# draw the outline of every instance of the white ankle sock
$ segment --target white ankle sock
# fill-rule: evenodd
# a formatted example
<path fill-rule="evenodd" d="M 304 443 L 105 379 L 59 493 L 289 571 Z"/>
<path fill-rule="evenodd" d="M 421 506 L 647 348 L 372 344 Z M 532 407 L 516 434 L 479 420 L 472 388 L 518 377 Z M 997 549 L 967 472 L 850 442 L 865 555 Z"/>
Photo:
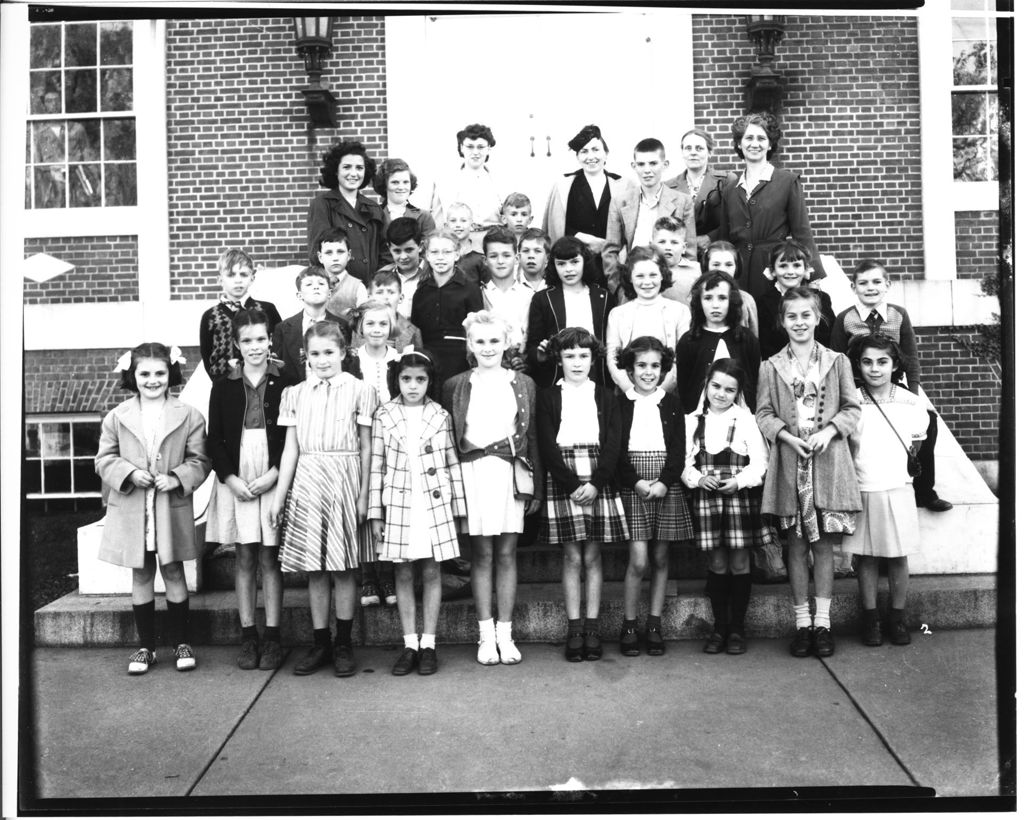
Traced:
<path fill-rule="evenodd" d="M 424 633 L 420 639 L 420 649 L 436 649 L 436 635 L 434 634 Z"/>
<path fill-rule="evenodd" d="M 810 627 L 812 624 L 809 608 L 809 601 L 805 601 L 800 604 L 794 604 L 794 609 L 796 620 L 796 626 L 798 629 L 804 627 Z"/>
<path fill-rule="evenodd" d="M 830 610 L 831 598 L 826 598 L 816 597 L 815 602 L 814 626 L 819 627 L 830 628 Z"/>
<path fill-rule="evenodd" d="M 480 641 L 495 641 L 495 625 L 493 619 L 487 619 L 478 621 Z"/>
<path fill-rule="evenodd" d="M 497 621 L 495 626 L 496 628 L 496 640 L 499 642 L 503 642 L 512 641 L 512 622 L 503 622 Z"/>
<path fill-rule="evenodd" d="M 405 647 L 411 649 L 415 650 L 419 649 L 419 643 L 417 635 L 414 633 L 412 634 L 408 634 L 403 636 Z"/>

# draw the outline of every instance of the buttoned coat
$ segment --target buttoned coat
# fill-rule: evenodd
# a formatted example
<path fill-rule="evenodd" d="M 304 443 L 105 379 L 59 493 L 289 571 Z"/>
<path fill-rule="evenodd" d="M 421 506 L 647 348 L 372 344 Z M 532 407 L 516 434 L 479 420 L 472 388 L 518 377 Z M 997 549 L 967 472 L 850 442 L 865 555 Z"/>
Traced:
<path fill-rule="evenodd" d="M 412 480 L 407 445 L 407 422 L 402 410 L 401 399 L 394 399 L 383 404 L 375 411 L 372 432 L 368 519 L 382 520 L 384 524 L 384 545 L 380 551 L 397 556 L 410 541 Z M 415 445 L 421 471 L 420 482 L 426 493 L 433 543 L 436 549 L 458 552 L 459 548 L 455 518 L 465 518 L 467 514 L 461 467 L 455 445 L 451 417 L 437 402 L 427 399 L 424 406 L 420 436 Z"/>
<path fill-rule="evenodd" d="M 145 490 L 134 485 L 128 476 L 136 469 L 150 471 L 143 431 L 140 398 L 133 397 L 110 411 L 103 420 L 95 467 L 103 483 L 107 509 L 98 557 L 104 561 L 126 567 L 143 568 L 145 556 Z M 170 492 L 157 492 L 155 496 L 155 518 L 156 548 L 160 564 L 197 558 L 192 494 L 210 473 L 211 462 L 206 453 L 205 421 L 200 411 L 173 397 L 168 397 L 163 414 L 163 427 L 158 436 L 157 472 L 176 475 L 182 486 Z"/>
<path fill-rule="evenodd" d="M 290 383 L 297 383 L 303 381 L 307 376 L 307 370 L 303 354 L 304 333 L 302 328 L 304 312 L 300 311 L 277 325 L 273 332 L 272 348 L 273 354 L 282 361 L 282 373 L 290 379 Z M 335 322 L 344 327 L 348 326 L 347 322 L 335 314 L 327 311 L 323 320 Z"/>
<path fill-rule="evenodd" d="M 632 247 L 637 226 L 640 203 L 641 189 L 635 186 L 631 186 L 623 192 L 612 197 L 609 209 L 608 225 L 606 239 L 619 245 L 626 251 Z M 663 185 L 659 198 L 655 218 L 671 216 L 680 221 L 685 227 L 685 256 L 691 260 L 696 260 L 697 242 L 693 205 L 689 195 Z M 647 245 L 651 243 L 653 237 L 641 237 L 641 244 Z"/>
<path fill-rule="evenodd" d="M 530 303 L 527 326 L 526 355 L 530 375 L 540 389 L 552 386 L 560 375 L 559 367 L 554 355 L 541 362 L 537 356 L 539 343 L 547 340 L 566 327 L 565 295 L 560 284 L 535 293 Z M 594 333 L 595 337 L 604 345 L 609 315 L 615 304 L 607 290 L 594 284 L 588 284 Z M 598 385 L 603 386 L 611 380 L 603 363 L 595 359 L 590 376 Z"/>
<path fill-rule="evenodd" d="M 536 405 L 537 390 L 534 382 L 528 375 L 514 371 L 511 382 L 517 403 L 516 429 L 512 436 L 514 454 L 509 452 L 507 441 L 490 444 L 482 450 L 468 448 L 465 438 L 465 422 L 472 391 L 471 370 L 453 376 L 445 382 L 442 392 L 442 404 L 452 417 L 456 446 L 463 461 L 489 454 L 527 457 L 533 466 L 534 474 L 534 498 L 538 499 L 543 496 L 541 458 L 537 436 Z"/>
<path fill-rule="evenodd" d="M 543 230 L 553 242 L 565 235 L 566 212 L 570 189 L 576 177 L 576 171 L 559 178 L 551 190 L 545 210 L 542 225 Z M 627 190 L 629 184 L 618 175 L 605 171 L 609 192 L 612 201 Z M 612 206 L 610 202 L 609 213 Z"/>
<path fill-rule="evenodd" d="M 316 243 L 320 234 L 328 228 L 337 227 L 344 229 L 348 239 L 349 259 L 346 271 L 364 284 L 368 283 L 375 272 L 391 259 L 384 233 L 384 216 L 382 208 L 363 194 L 358 194 L 355 208 L 351 207 L 337 188 L 317 192 L 310 204 L 307 217 L 307 240 L 311 264 L 318 264 Z"/>
<path fill-rule="evenodd" d="M 816 509 L 836 511 L 857 511 L 861 510 L 860 495 L 849 439 L 856 431 L 861 412 L 859 396 L 853 380 L 852 369 L 846 356 L 819 346 L 821 377 L 813 432 L 818 432 L 831 423 L 839 433 L 822 452 L 813 456 L 813 498 Z M 798 437 L 798 407 L 790 385 L 785 382 L 781 371 L 786 353 L 785 349 L 761 363 L 758 382 L 756 420 L 762 433 L 771 445 L 762 500 L 762 513 L 783 516 L 798 514 L 797 491 L 797 454 L 793 448 L 778 441 L 778 435 L 783 429 Z"/>

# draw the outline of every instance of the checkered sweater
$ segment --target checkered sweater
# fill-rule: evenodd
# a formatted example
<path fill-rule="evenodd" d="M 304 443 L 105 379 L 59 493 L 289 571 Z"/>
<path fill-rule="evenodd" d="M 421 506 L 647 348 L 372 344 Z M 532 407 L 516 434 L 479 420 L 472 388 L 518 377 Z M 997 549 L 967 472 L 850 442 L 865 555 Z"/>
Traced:
<path fill-rule="evenodd" d="M 921 374 L 915 335 L 908 313 L 903 307 L 888 304 L 883 323 L 880 325 L 879 332 L 897 343 L 903 355 L 903 363 L 908 387 L 915 395 L 919 393 Z M 833 325 L 830 347 L 837 352 L 846 353 L 853 338 L 857 336 L 866 335 L 871 331 L 861 318 L 854 305 L 838 314 Z"/>

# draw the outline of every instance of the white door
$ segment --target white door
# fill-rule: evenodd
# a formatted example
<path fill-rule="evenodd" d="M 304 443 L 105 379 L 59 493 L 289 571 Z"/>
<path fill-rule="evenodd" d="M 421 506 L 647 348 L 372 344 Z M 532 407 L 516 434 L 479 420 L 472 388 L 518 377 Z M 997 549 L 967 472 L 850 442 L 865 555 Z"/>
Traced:
<path fill-rule="evenodd" d="M 672 175 L 680 171 L 679 136 L 692 125 L 692 59 L 689 14 L 672 10 L 667 12 L 476 15 L 387 18 L 388 154 L 408 160 L 421 182 L 414 203 L 426 205 L 433 181 L 460 165 L 455 134 L 468 123 L 488 124 L 497 139 L 488 164 L 505 193 L 515 190 L 528 194 L 533 204 L 534 224 L 539 227 L 547 197 L 556 178 L 579 167 L 567 143 L 584 124 L 597 123 L 610 147 L 608 169 L 631 179 L 632 146 L 644 137 L 656 137 L 666 144 Z"/>

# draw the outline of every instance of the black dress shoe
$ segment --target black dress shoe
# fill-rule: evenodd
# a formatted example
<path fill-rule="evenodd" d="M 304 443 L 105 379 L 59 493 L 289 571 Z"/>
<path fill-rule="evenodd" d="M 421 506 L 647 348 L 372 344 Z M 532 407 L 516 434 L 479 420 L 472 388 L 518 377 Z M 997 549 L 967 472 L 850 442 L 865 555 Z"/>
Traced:
<path fill-rule="evenodd" d="M 416 650 L 409 647 L 405 647 L 392 668 L 392 674 L 396 676 L 402 676 L 407 675 L 416 667 L 418 654 Z"/>
<path fill-rule="evenodd" d="M 648 626 L 645 636 L 646 651 L 648 655 L 655 656 L 659 656 L 665 654 L 665 643 L 658 627 Z"/>
<path fill-rule="evenodd" d="M 747 648 L 745 638 L 743 635 L 737 632 L 731 632 L 726 641 L 726 653 L 732 655 L 744 654 Z"/>
<path fill-rule="evenodd" d="M 910 634 L 908 629 L 904 622 L 901 620 L 890 620 L 889 625 L 889 639 L 893 645 L 906 645 L 910 644 L 911 640 Z"/>
<path fill-rule="evenodd" d="M 420 651 L 418 661 L 418 673 L 421 675 L 431 675 L 437 672 L 438 664 L 437 656 L 435 648 L 425 648 Z"/>
<path fill-rule="evenodd" d="M 816 627 L 813 632 L 813 636 L 814 652 L 817 657 L 822 658 L 829 657 L 833 655 L 835 651 L 835 643 L 830 628 L 822 627 Z"/>
<path fill-rule="evenodd" d="M 599 633 L 593 630 L 585 630 L 584 634 L 583 655 L 585 660 L 590 661 L 599 660 L 603 654 L 603 650 Z"/>
<path fill-rule="evenodd" d="M 568 661 L 573 662 L 579 662 L 583 661 L 583 650 L 584 640 L 582 630 L 577 630 L 573 629 L 568 634 L 565 649 L 565 656 Z"/>
<path fill-rule="evenodd" d="M 330 646 L 324 645 L 314 645 L 309 649 L 304 657 L 297 663 L 293 669 L 293 674 L 303 676 L 312 674 L 330 661 L 332 656 L 332 651 Z"/>
<path fill-rule="evenodd" d="M 799 627 L 797 632 L 790 645 L 790 652 L 795 657 L 806 657 L 810 654 L 812 643 L 812 636 L 810 627 Z"/>
<path fill-rule="evenodd" d="M 620 631 L 620 651 L 624 656 L 633 657 L 640 655 L 639 637 L 635 627 L 624 628 Z"/>
<path fill-rule="evenodd" d="M 936 498 L 920 506 L 922 506 L 930 511 L 938 513 L 948 511 L 953 508 L 953 504 L 941 498 L 936 497 Z"/>
<path fill-rule="evenodd" d="M 334 645 L 334 672 L 336 677 L 346 677 L 354 675 L 356 671 L 356 666 L 352 649 L 350 646 Z"/>
<path fill-rule="evenodd" d="M 725 638 L 720 632 L 713 632 L 706 641 L 703 650 L 704 652 L 710 654 L 719 654 L 725 650 Z"/>
<path fill-rule="evenodd" d="M 870 647 L 877 647 L 882 645 L 882 637 L 880 623 L 879 619 L 874 618 L 872 619 L 866 619 L 863 624 L 861 635 L 863 644 Z"/>

